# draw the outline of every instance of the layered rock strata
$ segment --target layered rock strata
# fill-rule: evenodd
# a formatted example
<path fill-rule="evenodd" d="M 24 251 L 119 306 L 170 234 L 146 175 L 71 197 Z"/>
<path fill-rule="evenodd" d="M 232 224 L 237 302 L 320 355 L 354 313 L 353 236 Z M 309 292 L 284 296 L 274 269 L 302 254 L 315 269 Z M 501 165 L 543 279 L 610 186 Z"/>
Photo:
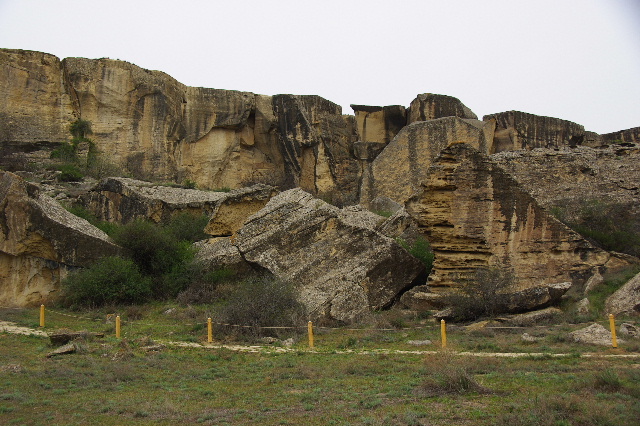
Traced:
<path fill-rule="evenodd" d="M 51 198 L 43 195 L 38 187 L 9 172 L 0 172 L 0 263 L 0 306 L 24 306 L 40 304 L 59 289 L 60 280 L 65 277 L 70 269 L 86 266 L 103 256 L 119 254 L 119 247 L 112 243 L 106 234 L 67 211 Z"/>
<path fill-rule="evenodd" d="M 299 189 L 292 189 L 273 197 L 265 207 L 247 220 L 237 233 L 225 242 L 215 241 L 208 251 L 208 256 L 215 262 L 227 261 L 237 264 L 238 255 L 248 263 L 298 285 L 299 298 L 307 308 L 311 319 L 315 321 L 337 321 L 341 323 L 350 323 L 369 319 L 373 309 L 379 309 L 390 305 L 403 291 L 424 280 L 425 266 L 410 255 L 392 239 L 375 230 L 380 227 L 384 227 L 385 219 L 360 208 L 339 209 L 324 202 Z"/>
<path fill-rule="evenodd" d="M 602 143 L 605 144 L 627 143 L 631 143 L 640 144 L 640 126 L 620 131 L 601 135 Z"/>
<path fill-rule="evenodd" d="M 514 179 L 478 150 L 466 144 L 456 144 L 445 149 L 429 169 L 420 191 L 407 202 L 406 208 L 430 241 L 435 254 L 434 269 L 430 277 L 429 286 L 434 291 L 441 289 L 455 289 L 478 268 L 497 267 L 510 269 L 514 276 L 514 285 L 508 291 L 518 291 L 538 285 L 565 282 L 582 282 L 591 275 L 592 271 L 606 264 L 610 257 L 608 253 L 595 247 L 547 213 Z"/>
<path fill-rule="evenodd" d="M 486 122 L 470 119 L 462 119 L 458 117 L 447 117 L 428 121 L 421 121 L 413 123 L 405 127 L 370 164 L 367 170 L 363 173 L 360 191 L 360 202 L 366 206 L 377 197 L 384 196 L 402 204 L 417 191 L 426 177 L 427 170 L 434 160 L 444 148 L 453 144 L 466 143 L 486 153 L 490 151 L 493 138 L 493 122 Z"/>
<path fill-rule="evenodd" d="M 457 98 L 451 96 L 427 93 L 418 95 L 411 103 L 407 115 L 407 125 L 419 121 L 427 121 L 440 118 L 453 116 L 465 119 L 469 119 L 478 120 L 477 116 Z"/>

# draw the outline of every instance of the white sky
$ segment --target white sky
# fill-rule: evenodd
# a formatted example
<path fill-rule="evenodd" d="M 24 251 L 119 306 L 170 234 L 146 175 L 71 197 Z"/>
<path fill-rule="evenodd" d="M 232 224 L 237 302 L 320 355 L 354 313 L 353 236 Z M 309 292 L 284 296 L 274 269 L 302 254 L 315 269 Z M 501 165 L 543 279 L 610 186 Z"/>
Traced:
<path fill-rule="evenodd" d="M 640 126 L 640 0 L 310 0 L 209 0 L 106 0 L 0 0 L 0 47 L 42 51 L 61 57 L 76 57 L 122 59 L 148 69 L 162 70 L 186 85 L 248 91 L 268 95 L 283 93 L 319 95 L 343 106 L 343 113 L 353 113 L 348 104 L 385 105 L 407 105 L 420 93 L 435 93 L 456 96 L 479 116 L 512 109 L 570 120 L 584 125 L 588 130 L 604 133 Z"/>

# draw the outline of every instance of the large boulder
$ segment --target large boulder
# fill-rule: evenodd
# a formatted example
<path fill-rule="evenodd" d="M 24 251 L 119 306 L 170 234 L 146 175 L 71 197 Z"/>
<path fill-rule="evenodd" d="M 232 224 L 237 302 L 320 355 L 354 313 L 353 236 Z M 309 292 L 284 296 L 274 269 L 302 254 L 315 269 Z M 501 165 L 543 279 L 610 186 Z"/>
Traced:
<path fill-rule="evenodd" d="M 300 299 L 307 308 L 311 319 L 344 323 L 352 323 L 370 318 L 372 310 L 384 308 L 392 304 L 401 293 L 419 282 L 425 282 L 425 267 L 392 239 L 377 232 L 375 228 L 384 226 L 386 219 L 359 208 L 340 209 L 324 202 L 299 189 L 293 189 L 279 194 L 271 199 L 265 207 L 247 220 L 242 228 L 228 240 L 237 248 L 241 258 L 258 269 L 265 269 L 277 276 L 297 284 Z M 226 253 L 229 259 L 239 259 L 228 244 L 214 242 L 216 246 Z M 210 252 L 209 256 L 219 262 L 223 257 Z"/>
<path fill-rule="evenodd" d="M 601 325 L 596 323 L 595 323 L 587 327 L 569 333 L 569 338 L 576 343 L 604 346 L 612 346 L 612 336 L 611 332 Z M 624 343 L 623 339 L 617 339 L 617 343 Z"/>
<path fill-rule="evenodd" d="M 103 256 L 119 254 L 119 247 L 112 243 L 107 235 L 84 220 L 70 213 L 48 196 L 42 194 L 38 186 L 29 183 L 9 172 L 0 172 L 0 305 L 8 306 L 23 306 L 40 304 L 59 289 L 60 280 L 66 276 L 70 269 L 86 266 Z"/>
<path fill-rule="evenodd" d="M 518 292 L 538 286 L 562 282 L 583 283 L 593 272 L 610 261 L 610 254 L 594 246 L 546 212 L 514 179 L 478 150 L 466 144 L 456 144 L 445 149 L 427 172 L 421 188 L 406 205 L 407 211 L 415 220 L 430 242 L 435 255 L 434 268 L 430 276 L 429 285 L 434 292 L 458 287 L 480 269 L 496 267 L 512 270 L 514 277 L 513 285 L 504 292 Z"/>
<path fill-rule="evenodd" d="M 640 272 L 606 299 L 605 307 L 607 313 L 617 315 L 623 314 L 630 315 L 640 315 Z"/>
<path fill-rule="evenodd" d="M 127 223 L 139 218 L 147 219 L 157 223 L 165 222 L 177 213 L 187 213 L 212 217 L 212 221 L 207 227 L 213 235 L 229 235 L 244 219 L 263 207 L 271 196 L 278 192 L 274 187 L 260 184 L 231 191 L 208 191 L 164 186 L 128 178 L 105 178 L 88 193 L 82 195 L 81 202 L 99 219 L 112 222 Z"/>
<path fill-rule="evenodd" d="M 425 179 L 428 168 L 443 149 L 453 144 L 466 143 L 486 153 L 490 152 L 490 147 L 493 137 L 493 124 L 471 119 L 464 119 L 457 117 L 446 117 L 427 121 L 421 121 L 413 123 L 403 128 L 398 134 L 363 172 L 360 194 L 360 202 L 368 206 L 375 197 L 385 196 L 403 205 L 420 187 L 420 185 Z"/>

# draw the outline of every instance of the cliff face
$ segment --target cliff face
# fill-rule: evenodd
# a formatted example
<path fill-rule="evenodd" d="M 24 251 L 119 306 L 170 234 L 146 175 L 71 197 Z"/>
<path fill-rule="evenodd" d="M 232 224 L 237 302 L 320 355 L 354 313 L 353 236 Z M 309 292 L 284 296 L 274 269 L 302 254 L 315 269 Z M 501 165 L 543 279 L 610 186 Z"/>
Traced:
<path fill-rule="evenodd" d="M 468 277 L 478 268 L 494 267 L 509 268 L 515 276 L 514 290 L 520 290 L 538 285 L 569 281 L 579 283 L 608 261 L 610 254 L 595 247 L 551 216 L 512 178 L 486 156 L 467 144 L 456 144 L 445 149 L 430 168 L 419 192 L 407 204 L 407 210 L 416 220 L 431 243 L 435 254 L 434 269 L 429 284 L 434 289 L 460 286 L 460 277 Z"/>
<path fill-rule="evenodd" d="M 316 96 L 279 95 L 272 97 L 237 91 L 187 87 L 163 72 L 146 70 L 126 62 L 107 59 L 68 58 L 61 61 L 54 56 L 36 52 L 0 49 L 0 69 L 4 77 L 0 83 L 0 140 L 3 152 L 3 165 L 22 157 L 33 159 L 36 150 L 43 159 L 58 143 L 69 139 L 68 125 L 79 117 L 92 123 L 92 138 L 98 149 L 137 178 L 178 181 L 191 180 L 203 188 L 238 187 L 259 182 L 301 187 L 314 193 L 338 193 L 340 197 L 355 199 L 358 186 L 354 184 L 358 164 L 350 154 L 352 142 L 356 139 L 353 117 L 343 117 L 340 106 Z"/>

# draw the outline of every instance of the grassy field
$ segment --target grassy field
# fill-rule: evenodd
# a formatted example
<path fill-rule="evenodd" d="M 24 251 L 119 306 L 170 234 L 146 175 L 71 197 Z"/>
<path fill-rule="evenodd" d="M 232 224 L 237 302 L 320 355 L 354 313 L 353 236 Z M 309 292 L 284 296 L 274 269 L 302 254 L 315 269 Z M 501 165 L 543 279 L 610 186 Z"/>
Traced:
<path fill-rule="evenodd" d="M 109 309 L 86 312 L 47 312 L 47 331 L 59 328 L 104 332 L 107 336 L 77 342 L 78 353 L 49 358 L 45 357 L 52 349 L 47 338 L 0 333 L 0 425 L 174 425 L 178 423 L 218 425 L 352 425 L 639 425 L 640 413 L 640 359 L 590 356 L 640 354 L 639 341 L 631 340 L 615 348 L 574 345 L 566 339 L 566 333 L 581 326 L 571 325 L 525 329 L 480 329 L 449 328 L 448 350 L 439 349 L 439 328 L 429 322 L 382 318 L 390 324 L 419 328 L 344 330 L 317 329 L 315 351 L 309 351 L 305 333 L 297 334 L 292 351 L 248 353 L 219 348 L 181 348 L 166 342 L 206 343 L 206 307 L 180 307 L 157 304 L 123 309 L 123 339 L 115 339 Z M 0 319 L 31 327 L 38 327 L 37 310 L 0 310 Z M 459 351 L 530 353 L 520 358 L 460 356 Z M 431 339 L 431 346 L 412 346 L 407 341 Z M 524 331 L 540 339 L 528 344 L 520 337 Z M 148 346 L 165 342 L 159 350 L 147 350 Z M 431 353 L 392 352 L 420 350 Z"/>

